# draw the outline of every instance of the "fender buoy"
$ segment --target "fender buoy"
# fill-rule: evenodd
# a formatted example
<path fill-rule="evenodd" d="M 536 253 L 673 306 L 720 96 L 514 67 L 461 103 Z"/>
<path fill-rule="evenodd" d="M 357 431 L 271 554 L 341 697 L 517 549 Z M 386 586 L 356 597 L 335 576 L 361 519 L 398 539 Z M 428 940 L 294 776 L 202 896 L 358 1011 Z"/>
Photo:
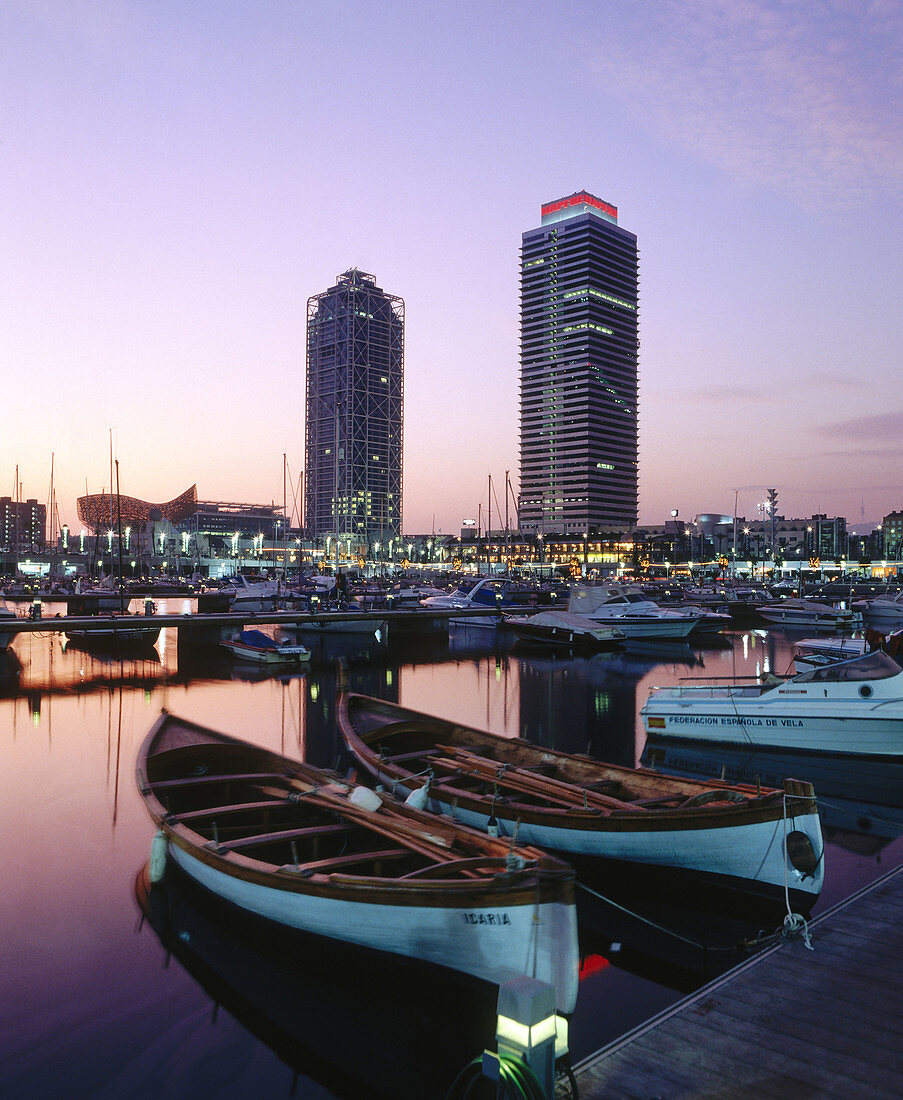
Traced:
<path fill-rule="evenodd" d="M 149 864 L 149 875 L 151 884 L 159 882 L 164 878 L 168 854 L 168 844 L 166 836 L 162 831 L 158 831 L 152 842 Z"/>

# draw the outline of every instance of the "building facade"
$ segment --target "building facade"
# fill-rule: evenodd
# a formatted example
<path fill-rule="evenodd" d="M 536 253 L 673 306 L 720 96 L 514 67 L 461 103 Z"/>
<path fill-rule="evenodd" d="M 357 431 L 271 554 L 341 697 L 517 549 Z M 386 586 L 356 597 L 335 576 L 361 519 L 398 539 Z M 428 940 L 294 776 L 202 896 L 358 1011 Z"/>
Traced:
<path fill-rule="evenodd" d="M 636 237 L 618 225 L 616 208 L 584 191 L 542 206 L 540 227 L 523 233 L 521 256 L 520 486 L 519 523 L 523 532 L 583 535 L 592 532 L 631 530 L 636 525 L 638 504 L 638 254 Z"/>
<path fill-rule="evenodd" d="M 903 557 L 903 512 L 895 511 L 884 516 L 880 529 L 881 533 L 879 539 L 883 553 L 887 559 L 897 561 Z"/>
<path fill-rule="evenodd" d="M 308 300 L 307 343 L 305 483 L 305 525 L 311 537 L 333 537 L 363 555 L 376 545 L 400 538 L 402 528 L 403 396 L 404 304 L 402 298 L 384 293 L 371 275 L 352 268 L 340 275 L 332 288 Z"/>
<path fill-rule="evenodd" d="M 0 550 L 18 552 L 43 550 L 45 545 L 46 531 L 46 506 L 33 498 L 22 501 L 15 501 L 10 497 L 0 497 Z"/>

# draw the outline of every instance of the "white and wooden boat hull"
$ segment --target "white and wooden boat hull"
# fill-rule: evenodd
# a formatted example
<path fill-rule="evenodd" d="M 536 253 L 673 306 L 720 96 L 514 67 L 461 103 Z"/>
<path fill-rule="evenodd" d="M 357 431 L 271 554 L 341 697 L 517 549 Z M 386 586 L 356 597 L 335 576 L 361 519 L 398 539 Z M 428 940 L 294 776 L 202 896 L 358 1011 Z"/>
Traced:
<path fill-rule="evenodd" d="M 168 848 L 173 859 L 193 879 L 212 892 L 243 909 L 292 928 L 299 929 L 367 947 L 454 968 L 478 978 L 498 984 L 526 974 L 555 987 L 557 1010 L 568 1014 L 575 1008 L 578 984 L 578 948 L 575 906 L 556 902 L 478 908 L 368 902 L 279 889 L 230 875 L 201 861 L 171 842 Z"/>
<path fill-rule="evenodd" d="M 787 801 L 787 818 L 732 825 L 682 829 L 671 828 L 627 829 L 557 827 L 507 816 L 499 805 L 494 814 L 500 836 L 517 836 L 517 842 L 578 857 L 592 857 L 685 871 L 728 882 L 741 882 L 763 893 L 781 892 L 786 884 L 792 889 L 817 898 L 823 886 L 823 861 L 820 857 L 814 874 L 802 874 L 786 856 L 785 838 L 792 830 L 805 833 L 817 855 L 822 855 L 823 843 L 818 813 L 794 815 L 791 800 Z M 432 792 L 425 807 L 434 813 L 447 814 L 462 823 L 487 832 L 489 815 L 437 798 Z M 410 791 L 402 784 L 396 786 L 397 793 L 405 795 Z M 380 782 L 392 784 L 392 777 L 380 775 Z"/>

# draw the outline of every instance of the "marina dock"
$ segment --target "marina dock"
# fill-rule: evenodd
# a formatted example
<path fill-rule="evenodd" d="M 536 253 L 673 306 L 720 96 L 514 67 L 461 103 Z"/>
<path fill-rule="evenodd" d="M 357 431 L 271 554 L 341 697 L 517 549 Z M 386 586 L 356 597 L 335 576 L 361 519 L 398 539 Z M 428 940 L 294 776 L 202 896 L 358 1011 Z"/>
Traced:
<path fill-rule="evenodd" d="M 8 619 L 3 621 L 3 632 L 11 636 L 27 633 L 47 634 L 64 633 L 69 629 L 96 630 L 126 628 L 144 623 L 152 623 L 162 628 L 178 629 L 180 640 L 215 641 L 247 626 L 271 625 L 300 627 L 370 621 L 376 626 L 383 621 L 389 623 L 394 629 L 417 633 L 447 630 L 449 619 L 484 618 L 498 613 L 492 608 L 418 609 L 347 612 L 255 611 L 234 612 L 166 613 L 147 615 L 130 614 L 122 617 L 105 614 Z"/>
<path fill-rule="evenodd" d="M 581 1100 L 727 1098 L 897 1097 L 903 1093 L 903 898 L 903 866 L 892 871 L 813 920 L 809 926 L 813 951 L 799 938 L 784 941 L 744 963 L 574 1066 Z"/>

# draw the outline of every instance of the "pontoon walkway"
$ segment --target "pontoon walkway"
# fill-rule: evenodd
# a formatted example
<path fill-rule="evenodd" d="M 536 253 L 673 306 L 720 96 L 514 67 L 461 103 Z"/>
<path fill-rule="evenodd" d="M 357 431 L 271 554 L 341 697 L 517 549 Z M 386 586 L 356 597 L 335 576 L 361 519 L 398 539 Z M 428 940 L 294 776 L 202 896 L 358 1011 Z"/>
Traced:
<path fill-rule="evenodd" d="M 811 922 L 812 952 L 799 939 L 784 942 L 752 958 L 575 1066 L 581 1100 L 654 1097 L 667 1100 L 725 1097 L 735 1098 L 899 1097 L 903 1092 L 903 869 L 899 867 Z"/>

